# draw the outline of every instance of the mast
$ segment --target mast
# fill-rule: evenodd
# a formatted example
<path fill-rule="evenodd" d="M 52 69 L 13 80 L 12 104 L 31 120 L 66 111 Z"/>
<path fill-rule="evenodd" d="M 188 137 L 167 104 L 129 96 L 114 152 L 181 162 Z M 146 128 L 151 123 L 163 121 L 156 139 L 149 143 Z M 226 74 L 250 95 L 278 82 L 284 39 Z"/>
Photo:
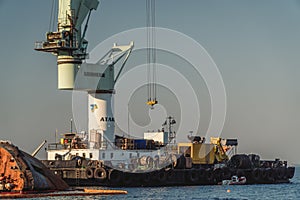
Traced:
<path fill-rule="evenodd" d="M 176 122 L 174 118 L 175 117 L 169 116 L 168 116 L 165 121 L 162 125 L 162 126 L 166 127 L 166 129 L 168 132 L 168 144 L 176 144 L 176 132 L 174 131 L 172 131 L 173 125 L 177 123 Z"/>

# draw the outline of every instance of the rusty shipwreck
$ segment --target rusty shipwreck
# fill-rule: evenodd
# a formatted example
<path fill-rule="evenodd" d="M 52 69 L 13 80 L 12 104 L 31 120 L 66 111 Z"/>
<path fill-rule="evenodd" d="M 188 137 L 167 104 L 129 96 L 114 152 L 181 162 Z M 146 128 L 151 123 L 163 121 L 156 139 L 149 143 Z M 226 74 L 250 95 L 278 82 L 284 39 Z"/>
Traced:
<path fill-rule="evenodd" d="M 0 144 L 0 194 L 4 192 L 22 192 L 31 191 L 49 191 L 66 190 L 69 186 L 59 177 L 54 174 L 47 168 L 37 159 L 23 151 L 9 142 L 5 141 L 1 141 Z"/>

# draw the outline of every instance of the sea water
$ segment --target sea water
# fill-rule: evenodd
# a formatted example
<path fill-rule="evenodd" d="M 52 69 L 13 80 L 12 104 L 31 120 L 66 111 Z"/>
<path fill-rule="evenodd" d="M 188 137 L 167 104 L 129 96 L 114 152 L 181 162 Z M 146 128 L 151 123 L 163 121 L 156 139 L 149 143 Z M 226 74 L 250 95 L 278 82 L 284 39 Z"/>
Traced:
<path fill-rule="evenodd" d="M 53 199 L 78 200 L 85 199 L 89 200 L 93 199 L 108 200 L 114 199 L 119 200 L 136 200 L 140 199 L 147 200 L 168 200 L 166 199 L 174 200 L 178 199 L 189 200 L 204 200 L 208 199 L 215 200 L 227 200 L 225 199 L 234 200 L 254 200 L 259 199 L 266 200 L 270 199 L 275 200 L 280 199 L 284 200 L 293 199 L 300 199 L 300 167 L 296 167 L 295 175 L 293 179 L 291 179 L 291 183 L 285 184 L 271 184 L 249 185 L 230 185 L 224 186 L 220 185 L 208 186 L 198 186 L 164 187 L 154 187 L 132 188 L 114 188 L 128 191 L 128 195 L 109 195 L 105 196 L 65 197 L 57 197 L 39 198 L 42 199 Z M 102 188 L 92 187 L 98 189 L 104 189 Z"/>

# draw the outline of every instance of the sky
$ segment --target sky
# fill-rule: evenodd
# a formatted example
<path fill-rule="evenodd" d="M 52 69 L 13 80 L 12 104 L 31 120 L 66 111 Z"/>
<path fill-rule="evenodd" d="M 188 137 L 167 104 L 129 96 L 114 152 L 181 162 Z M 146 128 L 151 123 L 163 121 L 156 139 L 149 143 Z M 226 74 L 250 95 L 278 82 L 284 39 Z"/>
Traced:
<path fill-rule="evenodd" d="M 199 43 L 208 53 L 220 71 L 225 87 L 227 100 L 225 124 L 220 136 L 224 138 L 239 138 L 238 153 L 256 153 L 265 159 L 281 158 L 295 164 L 300 164 L 299 152 L 300 98 L 300 68 L 300 0 L 229 0 L 225 1 L 211 0 L 192 0 L 188 1 L 170 0 L 156 1 L 156 26 L 177 31 L 184 34 Z M 27 152 L 32 152 L 45 138 L 50 143 L 54 141 L 56 128 L 60 133 L 69 131 L 72 114 L 72 92 L 57 90 L 57 73 L 56 58 L 49 54 L 34 51 L 34 41 L 43 40 L 49 27 L 52 0 L 0 0 L 0 39 L 1 43 L 0 56 L 1 60 L 0 87 L 0 140 L 9 140 Z M 92 13 L 86 38 L 89 42 L 89 51 L 111 36 L 131 29 L 144 27 L 146 23 L 145 1 L 137 0 L 102 0 L 97 10 Z M 158 61 L 168 65 L 181 72 L 191 82 L 200 101 L 201 117 L 199 129 L 193 132 L 201 134 L 207 130 L 211 110 L 208 89 L 201 77 L 193 76 L 193 71 L 189 63 L 168 52 L 158 51 Z M 133 95 L 129 107 L 132 119 L 141 126 L 149 123 L 148 111 L 144 104 L 145 88 L 141 86 Z M 166 87 L 160 87 L 159 101 L 168 114 L 172 114 L 179 122 L 181 112 L 175 95 Z M 126 71 L 143 62 L 145 55 L 143 51 L 134 51 L 128 61 Z M 185 139 L 188 133 L 177 133 L 179 138 Z M 182 85 L 178 83 L 178 90 L 184 90 Z M 42 159 L 46 153 L 42 151 L 39 155 Z M 163 79 L 173 79 L 164 75 Z"/>

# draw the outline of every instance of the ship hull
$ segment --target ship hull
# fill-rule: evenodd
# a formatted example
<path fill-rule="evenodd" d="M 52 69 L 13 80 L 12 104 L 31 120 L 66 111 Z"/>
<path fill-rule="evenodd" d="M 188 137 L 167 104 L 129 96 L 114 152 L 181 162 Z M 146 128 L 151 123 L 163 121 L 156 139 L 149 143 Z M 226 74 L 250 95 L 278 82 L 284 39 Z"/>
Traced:
<path fill-rule="evenodd" d="M 175 167 L 169 166 L 164 168 L 146 172 L 141 171 L 131 172 L 126 172 L 121 169 L 114 169 L 99 162 L 96 164 L 92 164 L 87 161 L 82 162 L 80 166 L 78 166 L 78 161 L 43 161 L 46 166 L 71 186 L 97 186 L 130 187 L 146 187 L 169 186 L 202 185 L 217 185 L 224 180 L 229 179 L 233 176 L 244 176 L 247 180 L 246 184 L 268 184 L 289 183 L 291 178 L 294 177 L 295 167 L 280 166 L 272 167 L 266 166 L 260 167 L 253 167 L 253 165 L 236 167 L 238 166 L 222 165 L 222 167 L 216 168 L 216 165 L 195 165 L 188 169 L 184 165 Z M 272 161 L 268 161 L 272 166 Z"/>

